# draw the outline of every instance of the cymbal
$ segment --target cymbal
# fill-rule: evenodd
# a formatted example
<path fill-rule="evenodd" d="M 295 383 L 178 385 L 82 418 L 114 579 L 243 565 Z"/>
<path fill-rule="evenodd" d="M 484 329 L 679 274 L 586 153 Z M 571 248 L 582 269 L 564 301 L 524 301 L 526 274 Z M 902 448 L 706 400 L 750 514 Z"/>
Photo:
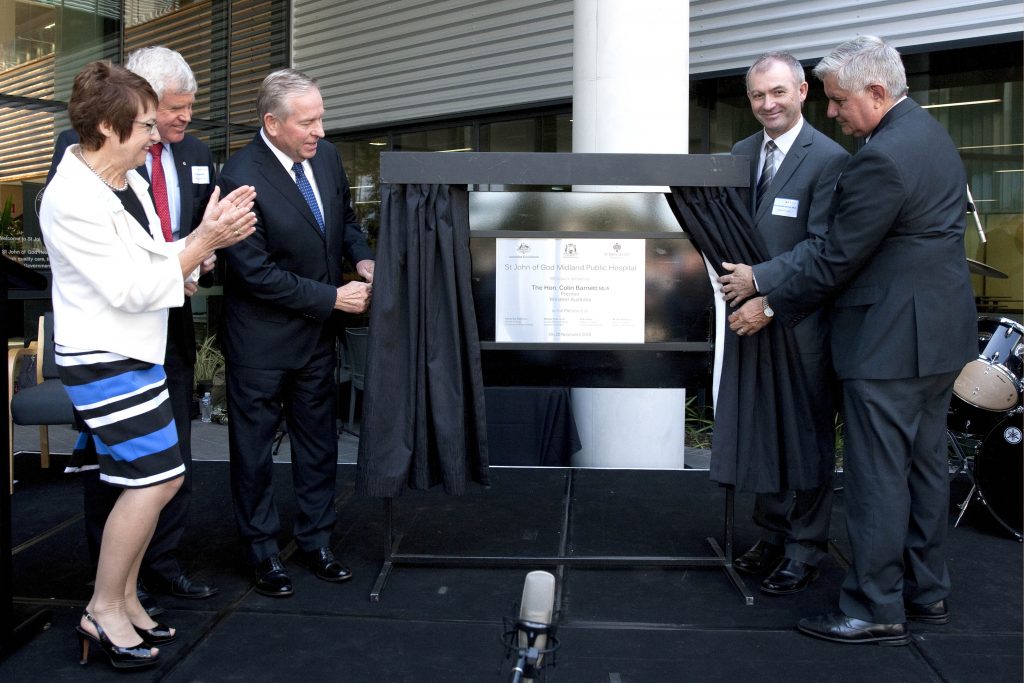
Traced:
<path fill-rule="evenodd" d="M 983 277 L 991 277 L 999 279 L 1007 279 L 1008 275 L 991 266 L 975 260 L 967 258 L 967 261 L 969 270 L 972 274 L 979 275 Z"/>

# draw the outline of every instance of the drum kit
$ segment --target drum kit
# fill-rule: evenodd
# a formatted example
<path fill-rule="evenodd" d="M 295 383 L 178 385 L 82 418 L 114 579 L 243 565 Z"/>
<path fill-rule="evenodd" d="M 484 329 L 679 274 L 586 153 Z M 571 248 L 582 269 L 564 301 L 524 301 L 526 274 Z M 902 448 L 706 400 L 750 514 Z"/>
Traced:
<path fill-rule="evenodd" d="M 967 364 L 955 381 L 947 422 L 947 433 L 952 452 L 950 469 L 953 474 L 965 474 L 970 478 L 971 488 L 960 509 L 955 525 L 959 523 L 973 499 L 979 500 L 999 524 L 1021 541 L 1024 514 L 1022 464 L 1022 440 L 1024 432 L 1024 326 L 1012 319 L 982 316 L 978 322 L 979 357 Z"/>

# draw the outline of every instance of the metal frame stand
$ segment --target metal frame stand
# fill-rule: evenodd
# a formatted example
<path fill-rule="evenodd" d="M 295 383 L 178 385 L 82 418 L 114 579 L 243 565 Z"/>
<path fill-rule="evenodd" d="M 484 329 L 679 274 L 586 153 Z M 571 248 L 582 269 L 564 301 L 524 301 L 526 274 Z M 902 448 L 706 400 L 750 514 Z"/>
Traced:
<path fill-rule="evenodd" d="M 570 555 L 567 551 L 572 528 L 573 504 L 576 470 L 571 468 L 565 479 L 560 544 L 556 555 L 523 556 L 449 555 L 401 553 L 398 549 L 403 537 L 403 533 L 396 533 L 393 521 L 393 498 L 384 498 L 385 526 L 384 561 L 370 594 L 370 602 L 378 602 L 392 570 L 398 565 L 473 568 L 555 566 L 558 574 L 556 605 L 561 605 L 561 591 L 566 567 L 626 568 L 646 567 L 721 568 L 743 598 L 745 606 L 754 605 L 753 596 L 733 567 L 734 489 L 725 486 L 724 551 L 713 536 L 706 539 L 714 554 L 710 556 L 648 556 Z"/>
<path fill-rule="evenodd" d="M 389 184 L 430 183 L 457 185 L 519 185 L 628 186 L 749 187 L 749 164 L 739 157 L 703 155 L 529 153 L 461 153 L 456 155 L 435 153 L 387 152 L 381 154 L 380 182 Z M 562 579 L 566 567 L 630 568 L 656 566 L 698 568 L 721 568 L 743 597 L 746 605 L 753 605 L 753 597 L 733 568 L 734 490 L 726 488 L 725 510 L 724 551 L 713 537 L 706 538 L 714 554 L 709 556 L 583 556 L 568 554 L 568 541 L 572 526 L 572 506 L 576 472 L 569 470 L 563 495 L 562 534 L 558 554 L 548 556 L 460 556 L 402 553 L 398 550 L 403 535 L 395 532 L 393 521 L 393 499 L 384 498 L 385 519 L 384 561 L 370 596 L 371 601 L 377 602 L 392 570 L 396 565 L 474 567 L 554 566 Z M 560 603 L 562 582 L 555 600 Z M 694 349 L 678 348 L 674 351 L 689 351 Z"/>
<path fill-rule="evenodd" d="M 953 526 L 957 527 L 965 514 L 977 491 L 977 485 L 969 466 L 969 460 L 959 440 L 952 431 L 947 429 L 947 439 L 952 448 L 956 458 L 957 469 L 951 472 L 951 478 L 961 474 L 966 475 L 971 485 L 968 493 L 962 502 L 957 505 L 959 512 Z"/>

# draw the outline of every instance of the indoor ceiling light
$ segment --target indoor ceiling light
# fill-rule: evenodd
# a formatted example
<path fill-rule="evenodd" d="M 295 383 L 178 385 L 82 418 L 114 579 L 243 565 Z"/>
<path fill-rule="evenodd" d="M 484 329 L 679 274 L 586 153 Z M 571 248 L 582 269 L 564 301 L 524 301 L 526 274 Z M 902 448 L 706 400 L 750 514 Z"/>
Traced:
<path fill-rule="evenodd" d="M 990 149 L 1010 147 L 1019 147 L 1024 146 L 1024 143 L 1008 143 L 1006 144 L 980 145 L 974 146 L 966 146 L 957 148 L 963 150 L 976 149 Z"/>
<path fill-rule="evenodd" d="M 937 108 L 974 105 L 998 103 L 1003 101 L 1000 99 L 990 99 L 986 100 L 971 101 L 959 102 L 955 102 L 939 104 L 922 105 L 922 108 L 928 109 L 933 108 Z"/>

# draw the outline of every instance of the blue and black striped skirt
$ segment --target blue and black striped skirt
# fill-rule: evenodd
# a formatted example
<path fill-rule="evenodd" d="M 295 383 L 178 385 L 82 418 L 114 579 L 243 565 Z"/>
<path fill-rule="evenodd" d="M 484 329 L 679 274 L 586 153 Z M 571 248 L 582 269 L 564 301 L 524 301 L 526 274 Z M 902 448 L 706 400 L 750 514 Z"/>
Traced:
<path fill-rule="evenodd" d="M 109 352 L 71 349 L 57 344 L 55 348 L 59 376 L 74 406 L 82 431 L 69 464 L 72 471 L 99 467 L 100 479 L 112 485 L 127 488 L 138 488 L 158 484 L 184 474 L 184 466 L 180 455 L 175 424 L 163 367 Z"/>

